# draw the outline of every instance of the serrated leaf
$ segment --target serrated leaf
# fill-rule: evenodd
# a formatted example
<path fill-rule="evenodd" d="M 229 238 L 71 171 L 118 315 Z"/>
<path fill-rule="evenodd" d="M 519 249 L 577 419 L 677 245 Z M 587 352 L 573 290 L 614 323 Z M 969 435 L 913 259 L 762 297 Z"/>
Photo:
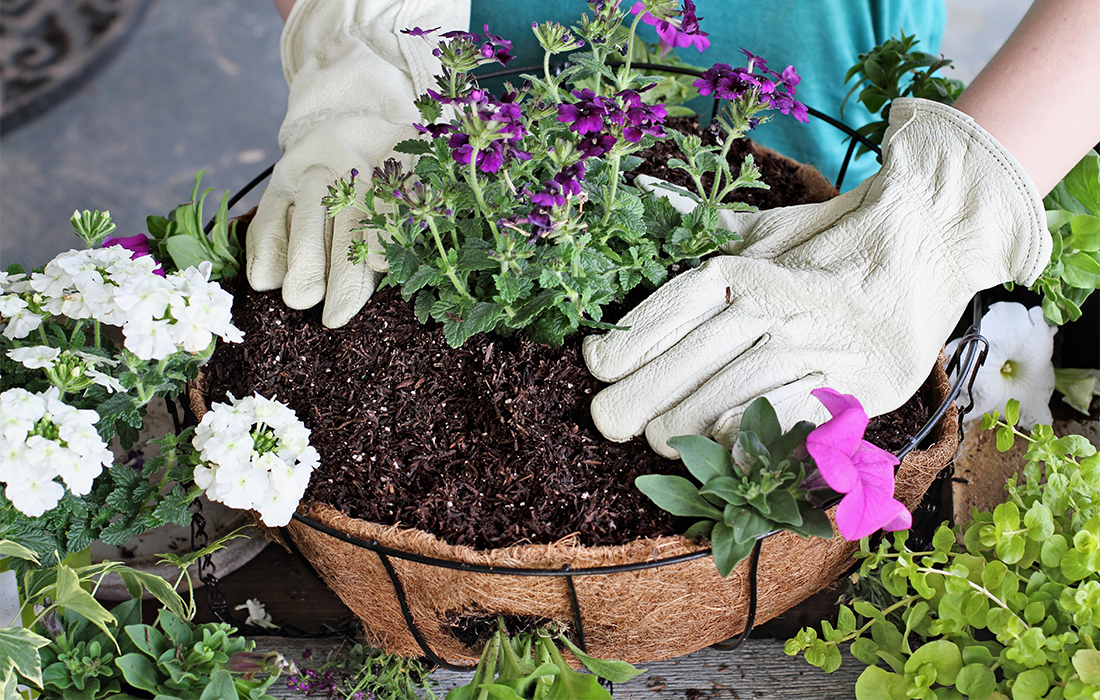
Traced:
<path fill-rule="evenodd" d="M 417 139 L 408 139 L 399 142 L 393 146 L 393 150 L 397 152 L 415 155 L 420 155 L 427 154 L 432 152 L 432 142 L 427 140 Z"/>

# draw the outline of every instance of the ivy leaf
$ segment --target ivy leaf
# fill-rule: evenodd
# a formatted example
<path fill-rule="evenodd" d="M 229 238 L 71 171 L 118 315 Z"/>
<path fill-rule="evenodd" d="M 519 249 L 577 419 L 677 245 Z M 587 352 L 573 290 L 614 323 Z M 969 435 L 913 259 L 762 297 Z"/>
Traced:
<path fill-rule="evenodd" d="M 22 627 L 0 628 L 0 682 L 6 686 L 15 673 L 38 686 L 42 686 L 42 669 L 38 649 L 50 644 L 50 640 Z"/>

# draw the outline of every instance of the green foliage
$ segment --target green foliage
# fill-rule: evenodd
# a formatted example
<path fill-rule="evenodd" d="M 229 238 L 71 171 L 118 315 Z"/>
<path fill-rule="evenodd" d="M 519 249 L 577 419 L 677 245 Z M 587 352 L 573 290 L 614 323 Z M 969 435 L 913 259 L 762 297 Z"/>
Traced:
<path fill-rule="evenodd" d="M 150 242 L 155 258 L 163 264 L 166 272 L 173 269 L 168 260 L 174 264 L 174 269 L 197 267 L 201 262 L 208 261 L 212 264 L 211 279 L 233 278 L 240 272 L 239 255 L 242 249 L 236 233 L 236 221 L 228 220 L 228 207 L 229 191 L 225 192 L 220 202 L 209 237 L 204 231 L 203 205 L 212 188 L 199 192 L 201 179 L 205 171 L 198 171 L 189 201 L 176 207 L 167 217 L 147 216 L 147 227 L 152 238 Z"/>
<path fill-rule="evenodd" d="M 1009 406 L 1006 420 L 993 413 L 983 418 L 983 428 L 997 430 L 999 447 L 1008 449 L 1017 438 L 1029 442 L 1020 482 L 1008 480 L 1006 501 L 991 512 L 975 512 L 972 521 L 956 529 L 941 525 L 929 551 L 912 551 L 906 546 L 907 532 L 883 539 L 874 551 L 865 540 L 857 556 L 862 559 L 860 578 L 875 583 L 863 589 L 883 591 L 881 596 L 858 595 L 841 609 L 835 626 L 823 622 L 821 632 L 807 627 L 785 644 L 788 655 L 802 653 L 808 662 L 832 672 L 840 663 L 839 645 L 849 643 L 851 654 L 867 666 L 856 685 L 856 700 L 879 700 L 967 698 L 974 700 L 1082 700 L 1100 696 L 1100 654 L 1095 643 L 1100 626 L 1100 455 L 1082 436 L 1055 437 L 1049 425 L 1036 425 L 1028 436 L 1015 429 L 1018 406 Z"/>
<path fill-rule="evenodd" d="M 849 91 L 841 105 L 842 117 L 844 104 L 858 90 L 857 100 L 865 106 L 872 115 L 882 112 L 880 120 L 870 122 L 856 131 L 877 145 L 881 145 L 888 125 L 890 103 L 896 98 L 909 96 L 927 99 L 951 105 L 961 93 L 964 87 L 960 81 L 932 75 L 941 69 L 951 65 L 951 60 L 912 50 L 920 41 L 913 36 L 907 36 L 901 31 L 901 40 L 893 37 L 870 51 L 859 55 L 857 63 L 850 68 L 845 76 L 845 84 L 855 77 L 859 78 Z M 871 149 L 860 143 L 856 157 Z"/>
<path fill-rule="evenodd" d="M 599 660 L 587 655 L 563 635 L 544 630 L 508 637 L 501 622 L 500 627 L 484 648 L 471 682 L 448 692 L 445 700 L 471 700 L 491 697 L 498 700 L 572 700 L 583 698 L 590 700 L 611 699 L 611 694 L 600 684 L 599 679 L 603 678 L 613 683 L 626 681 L 643 672 L 624 662 Z M 567 664 L 555 643 L 555 638 L 566 646 L 570 651 L 592 674 L 585 674 L 574 670 Z"/>
<path fill-rule="evenodd" d="M 1080 307 L 1096 288 L 1100 288 L 1100 157 L 1094 149 L 1088 153 L 1066 176 L 1044 200 L 1048 226 L 1053 239 L 1053 249 L 1050 262 L 1030 289 L 1043 294 L 1042 305 L 1044 316 L 1051 325 L 1062 325 L 1081 316 Z"/>
<path fill-rule="evenodd" d="M 711 540 L 714 561 L 720 575 L 727 576 L 739 562 L 750 554 L 758 538 L 778 530 L 788 530 L 805 537 L 832 538 L 832 525 L 821 508 L 823 493 L 810 493 L 804 486 L 810 458 L 798 454 L 814 424 L 803 421 L 784 434 L 773 408 L 766 398 L 761 397 L 752 403 L 744 415 L 733 454 L 711 439 L 700 436 L 678 436 L 668 440 L 669 445 L 678 450 L 685 465 L 700 486 L 683 477 L 667 475 L 643 475 L 635 479 L 636 487 L 662 508 L 676 516 L 699 519 L 684 535 L 688 537 L 704 536 Z"/>

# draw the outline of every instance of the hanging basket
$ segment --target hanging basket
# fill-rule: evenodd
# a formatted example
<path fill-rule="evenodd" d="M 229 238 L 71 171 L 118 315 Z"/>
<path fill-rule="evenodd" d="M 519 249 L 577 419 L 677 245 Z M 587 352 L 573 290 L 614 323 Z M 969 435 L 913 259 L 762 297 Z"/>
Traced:
<path fill-rule="evenodd" d="M 427 532 L 381 525 L 348 517 L 325 505 L 315 505 L 279 531 L 267 530 L 268 537 L 302 553 L 330 587 L 362 621 L 369 643 L 387 651 L 407 656 L 433 656 L 449 666 L 476 662 L 483 640 L 476 629 L 492 630 L 498 616 L 539 622 L 552 621 L 572 631 L 591 655 L 636 663 L 662 660 L 686 654 L 735 636 L 743 630 L 750 615 L 751 561 L 746 558 L 726 579 L 719 576 L 706 546 L 675 536 L 642 539 L 621 546 L 587 547 L 565 540 L 549 545 L 523 545 L 484 551 L 446 544 Z M 852 565 L 857 544 L 841 539 L 804 539 L 785 531 L 763 539 L 759 552 L 755 622 L 765 622 L 831 584 Z M 897 473 L 896 497 L 913 510 L 938 473 L 951 463 L 958 445 L 958 417 L 952 403 L 929 436 L 930 447 L 906 454 Z M 951 389 L 941 357 L 928 380 L 936 405 L 947 401 Z M 201 420 L 207 401 L 196 387 L 191 396 L 193 410 Z"/>

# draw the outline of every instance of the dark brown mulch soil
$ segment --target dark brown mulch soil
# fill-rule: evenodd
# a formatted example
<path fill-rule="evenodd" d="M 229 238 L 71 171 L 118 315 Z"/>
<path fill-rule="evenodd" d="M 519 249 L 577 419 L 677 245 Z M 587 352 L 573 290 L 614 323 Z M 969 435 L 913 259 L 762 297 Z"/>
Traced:
<path fill-rule="evenodd" d="M 314 473 L 304 503 L 328 503 L 348 515 L 375 522 L 421 528 L 452 544 L 489 549 L 519 543 L 551 543 L 573 534 L 585 546 L 621 544 L 642 537 L 670 534 L 687 527 L 653 504 L 632 485 L 637 476 L 650 473 L 684 473 L 682 463 L 657 456 L 642 437 L 623 444 L 604 441 L 589 418 L 589 403 L 602 386 L 586 371 L 576 335 L 556 349 L 525 341 L 477 335 L 459 349 L 447 347 L 440 327 L 422 327 L 395 289 L 382 289 L 346 327 L 333 330 L 322 327 L 319 308 L 299 312 L 283 305 L 279 292 L 255 293 L 240 281 L 234 287 L 234 316 L 246 339 L 243 344 L 221 346 L 206 369 L 207 397 L 222 401 L 227 392 L 239 397 L 257 392 L 286 401 L 312 431 L 311 442 L 320 452 L 322 466 Z M 889 450 L 898 450 L 928 417 L 927 400 L 918 394 L 901 410 L 873 422 L 867 439 Z"/>
<path fill-rule="evenodd" d="M 735 190 L 725 197 L 727 202 L 744 202 L 762 210 L 810 201 L 805 183 L 796 173 L 798 169 L 793 161 L 773 158 L 760 158 L 758 154 L 753 158 L 761 173 L 761 179 L 769 188 L 745 188 Z M 644 165 L 626 175 L 627 182 L 633 184 L 634 176 L 644 173 L 667 181 L 695 192 L 694 183 L 684 170 L 667 167 L 666 162 L 672 158 L 683 158 L 672 138 L 658 140 L 652 147 L 640 151 L 637 155 L 643 158 Z M 667 120 L 668 126 L 684 133 L 698 135 L 705 145 L 719 145 L 720 134 L 716 124 L 704 128 L 695 117 L 677 117 Z M 749 138 L 742 138 L 734 141 L 728 154 L 732 172 L 736 177 L 746 156 L 754 153 L 754 144 Z M 713 175 L 707 174 L 702 177 L 702 183 L 708 191 L 713 185 Z"/>

